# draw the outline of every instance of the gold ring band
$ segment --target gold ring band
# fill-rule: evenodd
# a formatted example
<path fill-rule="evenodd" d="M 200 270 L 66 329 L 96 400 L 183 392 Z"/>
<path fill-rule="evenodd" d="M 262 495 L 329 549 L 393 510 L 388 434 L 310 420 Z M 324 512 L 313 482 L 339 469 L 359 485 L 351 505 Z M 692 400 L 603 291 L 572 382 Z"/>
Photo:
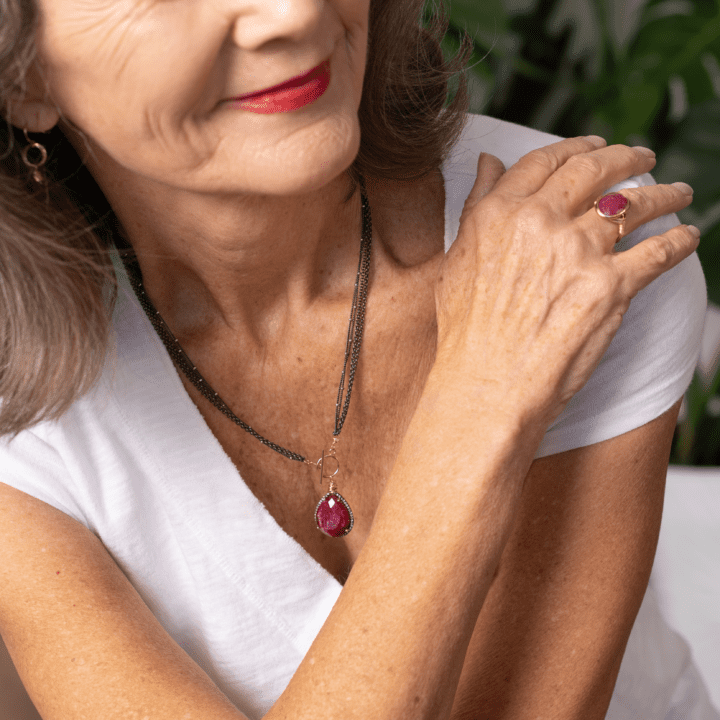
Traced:
<path fill-rule="evenodd" d="M 619 233 L 615 242 L 618 243 L 625 233 L 625 223 L 627 212 L 630 206 L 630 200 L 619 192 L 613 192 L 604 195 L 597 199 L 594 204 L 597 214 L 601 217 L 611 221 L 619 225 L 618 231 Z"/>

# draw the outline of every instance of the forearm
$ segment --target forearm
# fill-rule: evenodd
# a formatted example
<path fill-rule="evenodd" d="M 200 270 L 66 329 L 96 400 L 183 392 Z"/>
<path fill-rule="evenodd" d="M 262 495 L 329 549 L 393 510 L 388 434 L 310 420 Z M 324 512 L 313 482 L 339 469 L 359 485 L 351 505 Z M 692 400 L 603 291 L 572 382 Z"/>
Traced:
<path fill-rule="evenodd" d="M 320 717 L 365 720 L 442 720 L 449 717 L 467 647 L 504 546 L 510 533 L 528 465 L 534 452 L 524 433 L 486 412 L 470 412 L 463 405 L 463 383 L 446 376 L 441 388 L 429 381 L 386 486 L 372 529 L 337 603 L 288 686 L 266 716 L 267 720 L 301 720 Z M 0 517 L 1 578 L 0 628 L 31 697 L 47 720 L 87 717 L 124 718 L 134 715 L 160 720 L 185 719 L 240 720 L 244 718 L 162 628 L 98 540 L 86 528 L 50 506 L 0 483 L 3 511 Z M 486 407 L 497 407 L 498 399 L 489 397 Z"/>
<path fill-rule="evenodd" d="M 282 697 L 267 718 L 335 717 L 350 718 L 446 718 L 450 713 L 467 646 L 511 527 L 533 449 L 521 450 L 516 430 L 498 427 L 494 415 L 477 413 L 470 419 L 446 392 L 435 394 L 430 381 L 409 429 L 388 483 L 370 534 L 335 607 Z"/>
<path fill-rule="evenodd" d="M 537 461 L 528 475 L 515 526 L 501 557 L 499 569 L 476 625 L 456 695 L 452 720 L 538 720 L 602 720 L 607 713 L 625 647 L 648 584 L 660 527 L 668 455 L 678 407 L 643 427 L 611 440 Z"/>

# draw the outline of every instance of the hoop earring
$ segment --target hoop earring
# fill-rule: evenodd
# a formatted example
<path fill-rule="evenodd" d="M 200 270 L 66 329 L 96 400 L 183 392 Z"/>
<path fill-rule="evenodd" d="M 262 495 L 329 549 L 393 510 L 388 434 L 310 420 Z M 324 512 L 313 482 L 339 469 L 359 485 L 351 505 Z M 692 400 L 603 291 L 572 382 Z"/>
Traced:
<path fill-rule="evenodd" d="M 46 184 L 46 178 L 41 171 L 47 161 L 48 155 L 47 149 L 41 143 L 32 141 L 29 137 L 27 129 L 23 128 L 23 132 L 28 144 L 21 150 L 21 154 L 23 162 L 30 171 L 34 181 L 39 184 Z M 31 160 L 29 155 L 32 151 L 39 153 L 39 157 L 36 161 Z"/>

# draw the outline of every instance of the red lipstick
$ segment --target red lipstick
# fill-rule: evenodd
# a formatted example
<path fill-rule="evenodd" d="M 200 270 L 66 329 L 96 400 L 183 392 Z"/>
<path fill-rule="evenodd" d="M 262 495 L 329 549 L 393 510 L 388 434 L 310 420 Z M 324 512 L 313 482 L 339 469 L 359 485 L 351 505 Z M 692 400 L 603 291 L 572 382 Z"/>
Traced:
<path fill-rule="evenodd" d="M 261 114 L 269 114 L 292 111 L 316 101 L 324 94 L 330 84 L 330 63 L 328 59 L 307 73 L 305 73 L 279 85 L 229 100 L 231 107 Z"/>

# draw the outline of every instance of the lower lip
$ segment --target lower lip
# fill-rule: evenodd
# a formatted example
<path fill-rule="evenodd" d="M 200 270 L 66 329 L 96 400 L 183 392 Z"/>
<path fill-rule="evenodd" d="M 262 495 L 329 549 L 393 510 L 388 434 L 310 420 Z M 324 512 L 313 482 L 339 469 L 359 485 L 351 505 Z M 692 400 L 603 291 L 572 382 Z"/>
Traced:
<path fill-rule="evenodd" d="M 238 99 L 230 101 L 229 105 L 234 108 L 261 114 L 271 114 L 292 111 L 312 103 L 319 99 L 326 91 L 330 82 L 330 61 L 325 61 L 309 76 L 307 81 L 301 85 L 243 99 Z"/>

